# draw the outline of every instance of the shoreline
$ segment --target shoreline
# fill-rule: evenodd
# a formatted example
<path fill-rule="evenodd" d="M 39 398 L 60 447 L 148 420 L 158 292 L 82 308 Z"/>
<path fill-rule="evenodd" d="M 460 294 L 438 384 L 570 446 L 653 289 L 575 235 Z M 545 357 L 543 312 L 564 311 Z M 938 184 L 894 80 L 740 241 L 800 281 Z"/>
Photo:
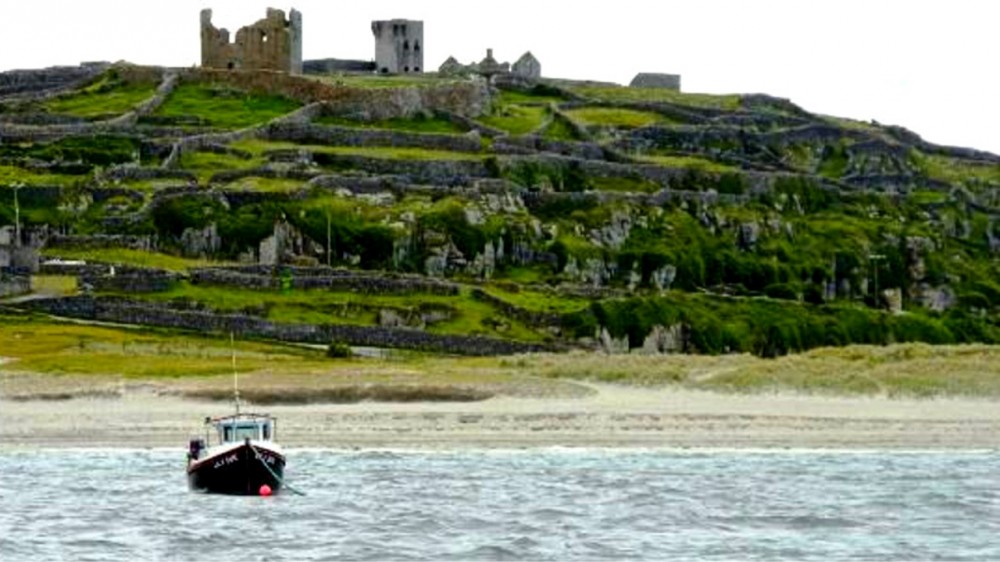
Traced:
<path fill-rule="evenodd" d="M 290 449 L 311 448 L 401 450 L 588 448 L 610 449 L 745 450 L 991 450 L 1000 448 L 1000 409 L 996 401 L 968 398 L 907 399 L 871 397 L 837 397 L 791 394 L 753 394 L 735 395 L 670 388 L 651 389 L 588 383 L 594 391 L 586 396 L 527 398 L 499 397 L 477 402 L 439 402 L 284 405 L 261 407 L 245 404 L 244 411 L 266 411 L 278 417 L 278 442 Z M 137 448 L 184 447 L 189 437 L 201 433 L 203 417 L 223 415 L 231 411 L 230 403 L 193 400 L 141 390 L 127 390 L 117 398 L 96 397 L 54 401 L 14 401 L 0 399 L 0 447 L 84 448 L 115 447 Z"/>

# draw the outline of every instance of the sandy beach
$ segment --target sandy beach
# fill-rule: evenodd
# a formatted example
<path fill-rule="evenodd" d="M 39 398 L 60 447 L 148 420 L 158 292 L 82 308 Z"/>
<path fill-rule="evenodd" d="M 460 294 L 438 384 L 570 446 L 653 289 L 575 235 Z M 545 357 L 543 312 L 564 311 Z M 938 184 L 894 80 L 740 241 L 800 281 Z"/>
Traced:
<path fill-rule="evenodd" d="M 991 449 L 1000 447 L 1000 409 L 995 401 L 968 399 L 939 399 L 839 398 L 789 394 L 733 395 L 669 388 L 654 389 L 586 383 L 591 392 L 583 396 L 536 398 L 498 397 L 478 402 L 379 403 L 284 405 L 262 408 L 246 405 L 245 410 L 265 410 L 279 417 L 279 440 L 287 447 L 380 448 L 413 448 L 418 449 L 568 447 L 913 449 Z M 63 447 L 183 447 L 188 437 L 201 431 L 203 417 L 230 413 L 231 404 L 196 400 L 158 393 L 153 389 L 138 387 L 111 397 L 87 397 L 64 400 L 0 400 L 0 446 Z"/>

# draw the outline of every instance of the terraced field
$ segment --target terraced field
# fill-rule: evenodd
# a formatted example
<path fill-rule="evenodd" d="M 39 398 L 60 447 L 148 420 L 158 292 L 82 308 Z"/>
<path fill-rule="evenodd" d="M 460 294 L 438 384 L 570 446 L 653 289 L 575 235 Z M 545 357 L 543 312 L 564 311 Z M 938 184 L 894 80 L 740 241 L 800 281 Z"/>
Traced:
<path fill-rule="evenodd" d="M 42 243 L 45 259 L 84 260 L 86 265 L 44 264 L 44 273 L 77 276 L 84 294 L 26 306 L 63 315 L 171 328 L 239 331 L 247 337 L 403 348 L 469 354 L 582 348 L 615 351 L 782 354 L 821 346 L 915 341 L 945 343 L 1000 342 L 1000 157 L 975 150 L 937 146 L 904 129 L 809 114 L 789 101 L 765 96 L 716 96 L 559 82 L 500 87 L 465 81 L 354 76 L 298 78 L 125 67 L 110 68 L 71 92 L 0 98 L 0 226 L 22 223 L 24 239 Z"/>

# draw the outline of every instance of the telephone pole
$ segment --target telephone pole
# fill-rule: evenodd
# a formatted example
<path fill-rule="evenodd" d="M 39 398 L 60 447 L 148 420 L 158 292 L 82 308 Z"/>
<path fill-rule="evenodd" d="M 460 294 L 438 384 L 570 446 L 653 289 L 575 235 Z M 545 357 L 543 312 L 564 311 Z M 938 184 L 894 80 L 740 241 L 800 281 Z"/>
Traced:
<path fill-rule="evenodd" d="M 20 213 L 19 205 L 18 192 L 20 187 L 20 183 L 13 183 L 15 219 L 15 238 L 14 247 L 20 247 L 21 243 Z"/>

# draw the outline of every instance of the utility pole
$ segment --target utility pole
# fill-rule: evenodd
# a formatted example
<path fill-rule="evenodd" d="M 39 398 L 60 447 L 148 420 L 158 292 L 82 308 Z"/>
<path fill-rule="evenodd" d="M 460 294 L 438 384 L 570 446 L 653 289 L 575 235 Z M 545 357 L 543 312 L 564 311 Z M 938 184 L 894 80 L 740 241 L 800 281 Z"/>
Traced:
<path fill-rule="evenodd" d="M 14 247 L 20 247 L 21 243 L 20 213 L 19 206 L 18 191 L 20 187 L 20 183 L 13 183 L 15 219 L 15 238 Z"/>

